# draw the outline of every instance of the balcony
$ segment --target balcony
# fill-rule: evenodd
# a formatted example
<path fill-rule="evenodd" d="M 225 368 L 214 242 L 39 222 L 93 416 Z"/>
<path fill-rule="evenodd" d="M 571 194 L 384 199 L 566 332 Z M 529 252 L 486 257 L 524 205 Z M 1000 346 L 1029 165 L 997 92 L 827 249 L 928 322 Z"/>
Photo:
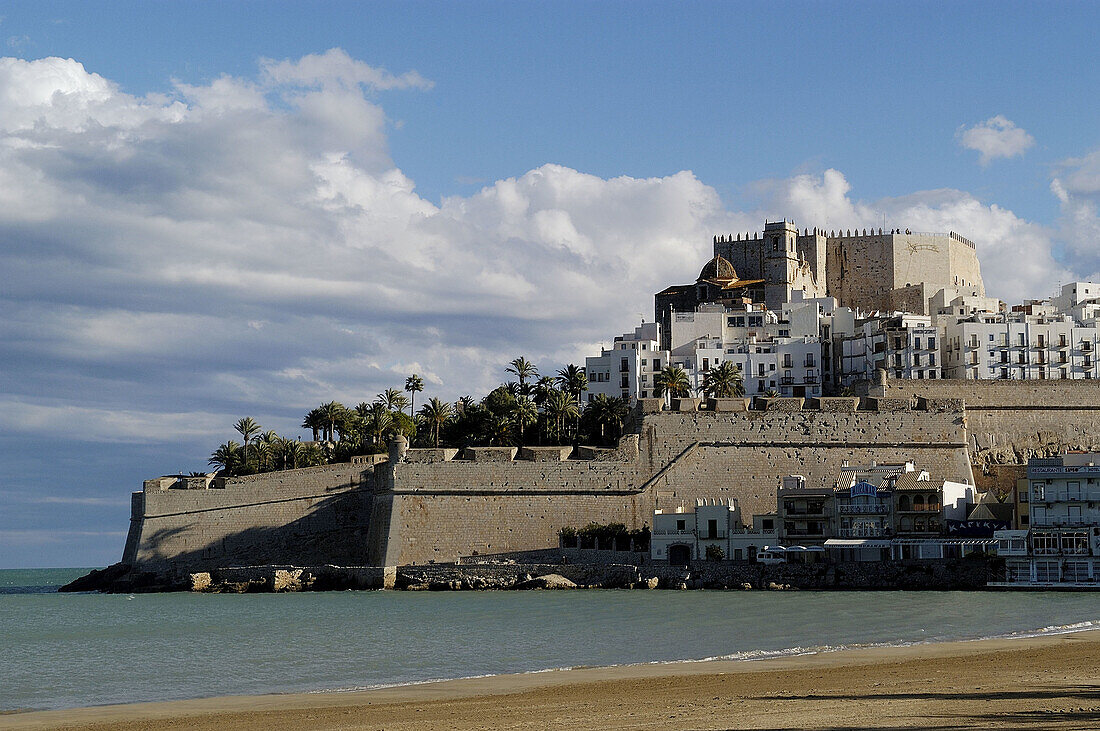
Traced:
<path fill-rule="evenodd" d="M 876 529 L 862 528 L 843 528 L 838 531 L 838 537 L 845 538 L 883 538 L 891 536 L 889 531 L 883 528 Z"/>
<path fill-rule="evenodd" d="M 941 511 L 941 507 L 938 505 L 914 506 L 916 505 L 905 508 L 899 508 L 897 512 L 902 513 L 919 513 L 923 514 L 932 513 L 937 513 Z"/>
<path fill-rule="evenodd" d="M 789 376 L 782 376 L 779 382 L 783 385 L 790 385 L 794 383 L 794 378 Z"/>
<path fill-rule="evenodd" d="M 825 506 L 810 506 L 805 508 L 798 508 L 788 507 L 783 511 L 785 516 L 794 517 L 826 517 L 829 513 Z"/>
<path fill-rule="evenodd" d="M 804 377 L 804 382 L 808 384 L 812 384 L 817 383 L 817 377 L 814 375 L 808 375 Z"/>
<path fill-rule="evenodd" d="M 838 505 L 838 512 L 841 514 L 886 514 L 890 511 L 887 505 L 843 505 Z"/>

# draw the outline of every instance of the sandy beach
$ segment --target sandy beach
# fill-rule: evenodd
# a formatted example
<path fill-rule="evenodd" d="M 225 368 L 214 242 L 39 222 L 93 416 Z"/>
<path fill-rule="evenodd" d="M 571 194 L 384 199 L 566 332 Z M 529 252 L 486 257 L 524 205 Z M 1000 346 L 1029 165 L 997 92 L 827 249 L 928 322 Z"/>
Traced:
<path fill-rule="evenodd" d="M 231 697 L 0 715 L 0 729 L 263 729 L 544 729 L 794 729 L 927 728 L 1091 729 L 1100 727 L 1100 630 L 1052 636 L 862 649 L 759 661 L 719 661 L 585 669 L 451 681 L 359 692 Z"/>

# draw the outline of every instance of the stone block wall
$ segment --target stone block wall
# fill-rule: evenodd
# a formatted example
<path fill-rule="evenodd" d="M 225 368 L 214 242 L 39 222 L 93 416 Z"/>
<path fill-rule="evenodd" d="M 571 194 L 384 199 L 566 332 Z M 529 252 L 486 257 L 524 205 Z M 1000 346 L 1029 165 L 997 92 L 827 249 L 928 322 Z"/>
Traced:
<path fill-rule="evenodd" d="M 307 469 L 276 472 L 230 479 L 224 489 L 195 490 L 153 489 L 134 494 L 131 524 L 123 561 L 142 570 L 208 570 L 227 566 L 277 563 L 358 565 L 365 563 L 365 548 L 371 508 L 372 489 L 359 489 L 365 484 L 373 484 L 373 467 L 343 464 Z"/>
<path fill-rule="evenodd" d="M 951 379 L 935 381 L 904 380 L 887 378 L 884 385 L 870 386 L 868 391 L 893 399 L 913 400 L 929 409 L 952 409 L 956 403 L 963 403 L 972 459 L 979 465 L 1026 463 L 1028 458 L 1050 456 L 1070 450 L 1099 450 L 1100 443 L 1100 380 L 1038 380 L 1018 381 Z"/>

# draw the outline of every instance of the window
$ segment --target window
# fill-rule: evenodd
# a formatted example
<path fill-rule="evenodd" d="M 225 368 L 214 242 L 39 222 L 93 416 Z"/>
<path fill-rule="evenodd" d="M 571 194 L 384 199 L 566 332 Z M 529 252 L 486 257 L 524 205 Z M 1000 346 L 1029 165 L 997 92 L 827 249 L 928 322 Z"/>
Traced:
<path fill-rule="evenodd" d="M 1026 344 L 1025 334 L 1023 333 L 1019 333 L 1018 336 L 1018 345 L 1021 346 L 1025 346 Z"/>
<path fill-rule="evenodd" d="M 928 364 L 932 366 L 936 365 L 936 357 L 935 353 L 931 353 L 928 357 Z"/>
<path fill-rule="evenodd" d="M 686 530 L 686 520 L 676 520 L 676 530 L 681 532 Z"/>
<path fill-rule="evenodd" d="M 918 350 L 922 349 L 921 348 L 921 340 L 919 337 L 915 337 L 917 338 L 914 338 L 914 348 Z"/>
<path fill-rule="evenodd" d="M 661 368 L 661 359 L 654 359 L 653 362 L 653 366 L 654 370 L 660 370 Z"/>
<path fill-rule="evenodd" d="M 936 350 L 936 341 L 935 337 L 929 337 L 927 341 L 927 348 L 930 350 Z"/>
<path fill-rule="evenodd" d="M 647 366 L 647 359 L 642 359 L 641 362 L 641 366 L 643 367 Z"/>

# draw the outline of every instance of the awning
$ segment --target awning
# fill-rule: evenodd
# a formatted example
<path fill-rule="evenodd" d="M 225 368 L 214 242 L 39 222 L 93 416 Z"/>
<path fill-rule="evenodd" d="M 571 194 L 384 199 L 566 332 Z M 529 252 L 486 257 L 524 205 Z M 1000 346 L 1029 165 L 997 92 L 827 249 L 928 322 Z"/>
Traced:
<path fill-rule="evenodd" d="M 889 548 L 892 544 L 891 540 L 871 539 L 829 539 L 825 541 L 825 547 L 856 548 Z"/>

